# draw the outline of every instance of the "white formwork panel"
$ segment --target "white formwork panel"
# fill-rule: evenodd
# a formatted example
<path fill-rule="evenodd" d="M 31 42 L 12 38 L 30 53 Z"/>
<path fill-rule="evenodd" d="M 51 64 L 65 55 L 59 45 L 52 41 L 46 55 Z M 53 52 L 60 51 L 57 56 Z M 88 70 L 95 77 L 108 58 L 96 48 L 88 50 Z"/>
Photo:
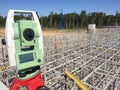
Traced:
<path fill-rule="evenodd" d="M 0 90 L 9 90 L 7 86 L 5 86 L 1 81 L 0 83 Z"/>

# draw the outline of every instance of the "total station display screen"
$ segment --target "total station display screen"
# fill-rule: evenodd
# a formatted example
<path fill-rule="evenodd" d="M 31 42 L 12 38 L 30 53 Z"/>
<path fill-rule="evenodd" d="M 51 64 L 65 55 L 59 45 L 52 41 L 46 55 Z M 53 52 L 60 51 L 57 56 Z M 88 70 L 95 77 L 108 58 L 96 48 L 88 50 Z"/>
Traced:
<path fill-rule="evenodd" d="M 28 53 L 30 54 L 25 54 L 19 55 L 19 59 L 20 63 L 25 63 L 26 62 L 33 61 L 34 60 L 33 55 L 33 53 Z"/>

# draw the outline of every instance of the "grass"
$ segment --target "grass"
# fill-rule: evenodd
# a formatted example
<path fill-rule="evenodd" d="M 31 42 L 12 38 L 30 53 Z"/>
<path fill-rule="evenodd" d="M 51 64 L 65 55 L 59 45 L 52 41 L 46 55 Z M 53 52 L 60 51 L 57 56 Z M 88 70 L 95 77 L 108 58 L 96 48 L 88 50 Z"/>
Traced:
<path fill-rule="evenodd" d="M 48 36 L 49 34 L 52 35 L 57 34 L 58 35 L 63 33 L 74 32 L 80 32 L 86 30 L 84 29 L 51 29 L 47 28 L 49 29 L 41 29 L 43 30 L 42 33 L 43 31 L 43 36 Z M 5 28 L 4 27 L 0 27 L 0 37 L 4 37 L 5 35 Z"/>
<path fill-rule="evenodd" d="M 4 37 L 5 35 L 5 28 L 4 27 L 0 27 L 0 37 Z"/>

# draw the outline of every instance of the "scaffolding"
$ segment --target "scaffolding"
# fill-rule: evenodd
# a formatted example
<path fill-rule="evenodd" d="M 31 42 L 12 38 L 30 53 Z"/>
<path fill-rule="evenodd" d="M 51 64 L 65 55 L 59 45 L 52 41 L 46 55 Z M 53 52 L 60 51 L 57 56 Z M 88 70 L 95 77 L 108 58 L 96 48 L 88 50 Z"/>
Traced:
<path fill-rule="evenodd" d="M 45 62 L 43 66 L 41 66 L 41 70 L 43 74 L 44 82 L 45 80 L 45 85 L 51 88 L 51 90 L 79 90 L 74 81 L 71 80 L 65 76 L 65 72 L 68 71 L 70 72 L 83 83 L 92 90 L 120 90 L 120 39 L 120 28 L 107 28 L 105 29 L 98 29 L 93 33 L 89 33 L 88 34 L 86 30 L 80 30 L 72 31 L 68 32 L 68 31 L 60 33 L 56 32 L 57 33 L 50 33 L 46 35 L 44 35 L 44 58 Z M 15 66 L 13 70 L 13 68 L 3 69 L 4 65 L 7 65 L 8 65 L 8 61 L 7 64 L 3 61 L 8 59 L 2 59 L 5 58 L 4 55 L 1 55 L 0 66 L 3 70 L 0 71 L 0 80 L 3 82 L 8 86 L 10 84 L 5 82 L 9 79 L 15 75 Z M 3 53 L 2 49 L 1 48 L 1 53 Z"/>

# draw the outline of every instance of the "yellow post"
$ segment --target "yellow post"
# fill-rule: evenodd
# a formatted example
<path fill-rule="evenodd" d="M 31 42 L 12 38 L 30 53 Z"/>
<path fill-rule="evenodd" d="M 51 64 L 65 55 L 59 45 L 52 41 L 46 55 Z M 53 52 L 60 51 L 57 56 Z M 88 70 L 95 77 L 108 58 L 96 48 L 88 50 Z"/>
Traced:
<path fill-rule="evenodd" d="M 82 83 L 79 79 L 75 78 L 75 76 L 69 72 L 65 72 L 65 75 L 74 81 L 75 83 L 78 87 L 79 88 L 83 90 L 90 90 L 87 86 Z"/>

